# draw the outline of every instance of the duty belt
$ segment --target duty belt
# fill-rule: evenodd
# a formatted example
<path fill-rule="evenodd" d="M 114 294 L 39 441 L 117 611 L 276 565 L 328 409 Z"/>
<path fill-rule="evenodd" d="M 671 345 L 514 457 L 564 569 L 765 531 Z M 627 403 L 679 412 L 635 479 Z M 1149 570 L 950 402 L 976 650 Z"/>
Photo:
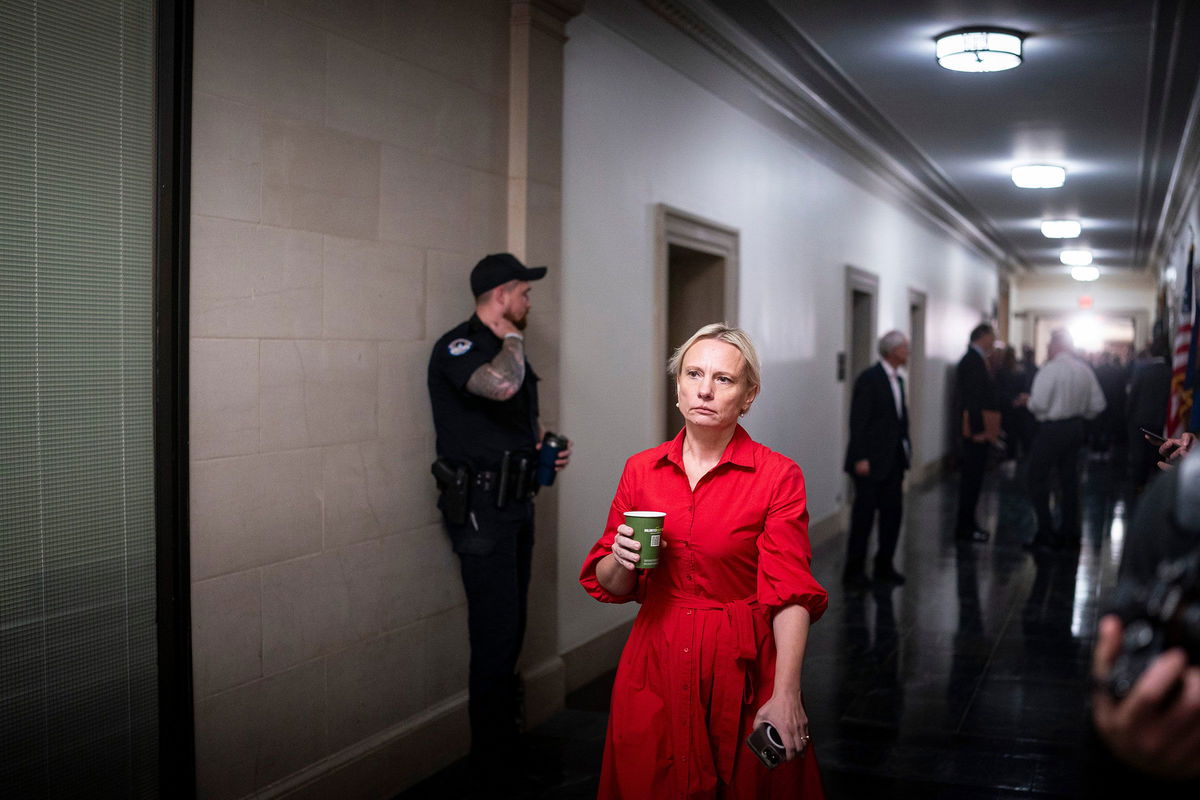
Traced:
<path fill-rule="evenodd" d="M 492 492 L 496 489 L 499 478 L 499 473 L 495 471 L 478 471 L 473 473 L 472 480 L 472 485 L 484 492 Z"/>

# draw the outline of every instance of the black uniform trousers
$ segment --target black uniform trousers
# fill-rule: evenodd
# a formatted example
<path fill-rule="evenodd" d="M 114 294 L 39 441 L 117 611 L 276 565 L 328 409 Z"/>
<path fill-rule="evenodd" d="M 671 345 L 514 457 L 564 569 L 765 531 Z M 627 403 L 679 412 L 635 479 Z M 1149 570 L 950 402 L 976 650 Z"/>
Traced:
<path fill-rule="evenodd" d="M 532 500 L 509 501 L 503 509 L 495 509 L 494 494 L 477 492 L 471 503 L 473 518 L 462 525 L 445 524 L 460 560 L 462 578 L 468 603 L 468 627 L 470 650 L 469 675 L 469 714 L 472 736 L 472 753 L 485 756 L 514 746 L 518 732 L 519 684 L 516 668 L 526 628 L 528 591 L 534 538 L 534 509 Z"/>
<path fill-rule="evenodd" d="M 854 475 L 855 495 L 852 507 L 845 571 L 847 575 L 861 575 L 864 571 L 870 533 L 878 510 L 879 526 L 879 540 L 874 562 L 876 574 L 893 570 L 893 557 L 896 549 L 902 518 L 902 498 L 903 470 L 898 467 L 904 461 L 898 456 L 890 473 L 882 478 Z"/>
<path fill-rule="evenodd" d="M 962 443 L 961 462 L 961 479 L 959 491 L 956 534 L 960 536 L 967 535 L 979 527 L 976 518 L 976 508 L 981 491 L 989 446 L 989 442 L 975 442 L 963 439 Z"/>
<path fill-rule="evenodd" d="M 1056 472 L 1060 486 L 1060 505 L 1061 517 L 1057 537 L 1066 542 L 1078 541 L 1080 534 L 1078 457 L 1086 438 L 1085 421 L 1077 417 L 1064 420 L 1041 422 L 1030 452 L 1028 469 L 1029 491 L 1037 518 L 1037 541 L 1048 544 L 1056 542 L 1056 533 L 1050 508 L 1051 474 Z"/>

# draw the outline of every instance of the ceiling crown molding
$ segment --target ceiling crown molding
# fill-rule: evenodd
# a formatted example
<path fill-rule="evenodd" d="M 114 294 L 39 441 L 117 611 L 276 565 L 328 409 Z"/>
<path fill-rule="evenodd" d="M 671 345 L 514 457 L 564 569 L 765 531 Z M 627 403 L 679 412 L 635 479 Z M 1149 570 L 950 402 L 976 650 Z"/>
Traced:
<path fill-rule="evenodd" d="M 511 22 L 515 25 L 530 25 L 552 35 L 562 42 L 566 42 L 565 26 L 568 21 L 582 12 L 584 0 L 510 0 L 510 12 Z"/>
<path fill-rule="evenodd" d="M 1168 267 L 1177 240 L 1197 202 L 1200 177 L 1200 81 L 1200 62 L 1191 43 L 1200 32 L 1200 10 L 1193 2 L 1170 0 L 1159 7 L 1154 40 L 1154 65 L 1150 77 L 1150 95 L 1139 198 L 1137 244 L 1134 264 L 1159 274 Z"/>
<path fill-rule="evenodd" d="M 800 127 L 824 137 L 894 187 L 924 213 L 945 226 L 986 257 L 994 260 L 1002 272 L 1025 272 L 1028 266 L 1015 247 L 950 183 L 942 172 L 910 141 L 884 117 L 813 43 L 764 0 L 641 0 L 644 4 L 747 79 L 760 97 Z M 735 23 L 720 9 L 731 4 L 736 7 L 739 23 Z"/>
<path fill-rule="evenodd" d="M 1188 215 L 1197 205 L 1200 177 L 1200 84 L 1192 101 L 1180 148 L 1180 154 L 1175 162 L 1146 265 L 1153 272 L 1160 272 L 1168 267 L 1175 243 L 1188 219 Z"/>

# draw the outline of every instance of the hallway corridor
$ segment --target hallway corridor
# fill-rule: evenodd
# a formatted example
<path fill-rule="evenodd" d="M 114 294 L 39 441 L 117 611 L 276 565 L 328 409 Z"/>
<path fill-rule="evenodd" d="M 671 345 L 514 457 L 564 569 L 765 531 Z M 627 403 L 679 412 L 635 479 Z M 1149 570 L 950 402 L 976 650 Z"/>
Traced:
<path fill-rule="evenodd" d="M 989 545 L 957 545 L 952 534 L 957 482 L 954 475 L 909 493 L 898 567 L 909 577 L 904 587 L 847 594 L 840 585 L 844 537 L 828 541 L 815 550 L 815 573 L 831 592 L 829 612 L 813 627 L 806 658 L 804 685 L 811 727 L 829 798 L 1063 798 L 1079 796 L 1087 676 L 1101 599 L 1114 582 L 1128 513 L 1120 484 L 1111 477 L 1110 462 L 1091 458 L 1084 476 L 1084 540 L 1081 552 L 1029 554 L 1022 546 L 1034 522 L 1010 462 L 989 472 L 981 505 L 981 521 L 996 534 Z M 611 674 L 568 696 L 568 709 L 524 737 L 528 764 L 521 784 L 503 793 L 492 783 L 479 797 L 594 798 L 605 730 Z M 472 797 L 465 761 L 458 762 L 400 796 L 399 800 Z"/>

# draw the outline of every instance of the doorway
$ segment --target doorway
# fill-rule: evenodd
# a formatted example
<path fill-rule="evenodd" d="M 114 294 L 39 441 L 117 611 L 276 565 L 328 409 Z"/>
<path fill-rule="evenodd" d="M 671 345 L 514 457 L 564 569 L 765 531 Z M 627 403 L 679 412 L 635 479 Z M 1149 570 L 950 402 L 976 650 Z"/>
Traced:
<path fill-rule="evenodd" d="M 840 371 L 846 385 L 845 398 L 845 408 L 848 415 L 853 383 L 859 374 L 873 363 L 875 359 L 878 277 L 871 273 L 848 266 L 846 274 L 846 303 L 847 313 L 844 357 L 845 369 Z"/>
<path fill-rule="evenodd" d="M 736 230 L 660 204 L 657 208 L 658 248 L 658 286 L 662 316 L 658 326 L 660 342 L 653 352 L 657 355 L 656 374 L 662 375 L 664 367 L 673 351 L 703 325 L 720 321 L 736 326 L 738 249 L 738 234 Z M 683 424 L 677 410 L 674 384 L 669 379 L 661 382 L 659 441 L 673 438 Z"/>
<path fill-rule="evenodd" d="M 678 344 L 683 342 L 702 326 L 714 322 L 725 321 L 724 287 L 726 259 L 722 256 L 695 250 L 681 245 L 668 244 L 667 359 Z M 667 391 L 666 426 L 663 438 L 673 438 L 681 422 L 675 407 L 676 398 L 674 391 Z"/>
<path fill-rule="evenodd" d="M 877 324 L 877 303 L 879 280 L 876 275 L 848 265 L 846 269 L 845 302 L 846 311 L 843 352 L 839 356 L 838 374 L 844 385 L 842 423 L 843 435 L 841 452 L 844 452 L 849 438 L 849 415 L 854 382 L 858 375 L 872 364 L 874 359 Z M 842 491 L 838 498 L 842 505 L 843 517 L 843 528 L 848 522 L 852 481 L 848 474 L 844 479 Z"/>
<path fill-rule="evenodd" d="M 910 288 L 909 293 L 909 329 L 910 351 L 907 369 L 908 377 L 906 386 L 909 421 L 909 436 L 912 449 L 910 467 L 918 480 L 923 478 L 924 457 L 920 445 L 920 437 L 923 393 L 926 380 L 926 313 L 927 297 L 925 293 Z"/>
<path fill-rule="evenodd" d="M 1103 353 L 1109 353 L 1127 363 L 1132 360 L 1135 347 L 1136 331 L 1136 320 L 1131 316 L 1119 314 L 1103 314 L 1080 313 L 1036 316 L 1034 328 L 1034 345 L 1036 357 L 1039 363 L 1045 360 L 1051 334 L 1055 329 L 1066 328 L 1070 333 L 1076 349 L 1084 355 L 1093 356 Z"/>

